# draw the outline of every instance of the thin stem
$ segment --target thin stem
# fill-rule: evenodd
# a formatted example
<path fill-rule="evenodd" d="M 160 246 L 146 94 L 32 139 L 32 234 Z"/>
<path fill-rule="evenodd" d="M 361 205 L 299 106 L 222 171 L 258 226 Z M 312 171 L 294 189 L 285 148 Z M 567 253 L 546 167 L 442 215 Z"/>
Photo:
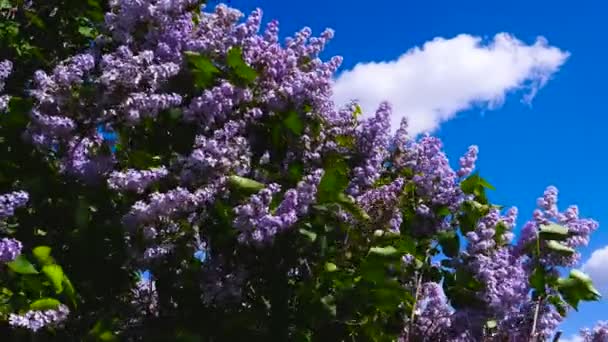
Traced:
<path fill-rule="evenodd" d="M 530 341 L 532 342 L 536 342 L 537 340 L 537 333 L 536 331 L 538 319 L 540 308 L 542 301 L 543 297 L 539 297 L 538 301 L 536 305 L 535 312 L 533 319 L 532 329 L 530 337 Z"/>
<path fill-rule="evenodd" d="M 408 330 L 406 332 L 405 340 L 408 342 L 410 341 L 410 334 L 413 330 L 415 318 L 416 308 L 418 300 L 420 293 L 420 291 L 422 276 L 421 272 L 416 272 L 416 287 L 413 306 L 411 311 Z"/>

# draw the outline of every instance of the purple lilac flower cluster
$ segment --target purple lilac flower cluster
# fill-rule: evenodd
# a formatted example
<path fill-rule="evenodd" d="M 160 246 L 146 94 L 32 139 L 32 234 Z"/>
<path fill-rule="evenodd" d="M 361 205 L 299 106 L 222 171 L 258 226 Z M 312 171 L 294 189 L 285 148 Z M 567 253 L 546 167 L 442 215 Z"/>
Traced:
<path fill-rule="evenodd" d="M 160 167 L 156 168 L 153 168 L 149 170 L 134 170 L 130 169 L 122 172 L 114 171 L 108 176 L 108 184 L 110 188 L 117 190 L 127 190 L 139 193 L 143 193 L 150 185 L 168 175 L 168 170 L 164 167 Z"/>
<path fill-rule="evenodd" d="M 390 118 L 392 109 L 388 103 L 384 102 L 380 106 L 376 112 L 375 116 L 364 121 L 358 128 L 356 132 L 357 145 L 359 151 L 363 152 L 363 160 L 362 165 L 355 167 L 353 171 L 354 175 L 350 191 L 352 195 L 357 195 L 361 193 L 363 189 L 369 188 L 378 178 L 384 162 L 388 156 L 388 151 L 387 149 L 389 140 Z"/>
<path fill-rule="evenodd" d="M 41 311 L 37 310 L 28 311 L 25 313 L 20 315 L 16 314 L 9 314 L 9 323 L 11 326 L 24 328 L 35 332 L 45 327 L 56 326 L 54 327 L 61 325 L 67 318 L 70 312 L 67 306 L 61 304 L 57 309 L 45 310 Z"/>
<path fill-rule="evenodd" d="M 591 235 L 598 227 L 598 223 L 590 219 L 579 218 L 579 211 L 577 206 L 570 206 L 563 212 L 559 212 L 557 205 L 557 198 L 558 192 L 555 187 L 549 186 L 541 197 L 537 201 L 538 208 L 533 212 L 533 220 L 528 221 L 523 227 L 517 246 L 522 254 L 526 245 L 536 240 L 539 230 L 541 226 L 556 223 L 567 228 L 570 235 L 563 243 L 568 247 L 575 249 L 587 245 Z M 546 266 L 564 267 L 576 265 L 580 258 L 580 254 L 577 252 L 569 256 L 564 256 L 553 253 L 549 250 L 543 251 L 542 261 Z"/>
<path fill-rule="evenodd" d="M 310 205 L 314 202 L 318 185 L 323 175 L 323 170 L 314 170 L 310 175 L 304 177 L 298 184 L 296 188 L 287 190 L 284 194 L 283 199 L 274 212 L 270 207 L 274 195 L 280 192 L 280 187 L 276 184 L 272 184 L 251 197 L 248 203 L 238 206 L 234 209 L 236 216 L 234 223 L 235 227 L 241 232 L 239 239 L 244 242 L 252 242 L 257 244 L 272 241 L 274 236 L 282 231 L 291 227 L 297 222 L 298 218 L 307 214 Z"/>
<path fill-rule="evenodd" d="M 9 262 L 15 259 L 19 255 L 21 254 L 22 247 L 23 247 L 21 242 L 15 239 L 9 238 L 3 238 L 0 242 L 0 262 L 3 263 Z"/>
<path fill-rule="evenodd" d="M 388 223 L 388 230 L 392 232 L 399 233 L 401 224 L 403 220 L 401 211 L 399 205 L 405 182 L 403 178 L 398 178 L 389 184 L 365 192 L 356 199 L 357 203 L 371 216 L 379 228 L 384 224 Z"/>
<path fill-rule="evenodd" d="M 97 39 L 96 48 L 66 60 L 48 74 L 41 71 L 36 74 L 32 95 L 36 101 L 32 114 L 32 124 L 28 131 L 29 139 L 42 150 L 51 150 L 61 155 L 61 170 L 87 181 L 95 180 L 95 176 L 105 177 L 111 189 L 141 193 L 152 183 L 167 175 L 169 167 L 179 175 L 178 187 L 163 193 L 153 192 L 147 201 L 138 201 L 123 220 L 128 226 L 149 225 L 181 215 L 188 215 L 210 203 L 216 193 L 227 191 L 224 180 L 231 174 L 245 176 L 256 175 L 251 166 L 250 130 L 264 117 L 271 117 L 291 108 L 311 107 L 307 114 L 322 118 L 334 116 L 331 94 L 332 75 L 342 61 L 338 56 L 325 63 L 317 57 L 334 33 L 329 29 L 316 39 L 307 27 L 281 44 L 278 38 L 278 23 L 272 20 L 260 35 L 261 10 L 256 10 L 240 24 L 241 12 L 219 4 L 213 12 L 201 12 L 195 25 L 191 9 L 195 1 L 170 2 L 149 0 L 144 1 L 113 1 L 105 22 L 106 35 Z M 198 132 L 189 155 L 178 156 L 177 165 L 164 165 L 152 170 L 121 170 L 115 157 L 100 152 L 105 142 L 96 131 L 98 124 L 117 128 L 136 125 L 145 117 L 155 119 L 164 109 L 177 108 L 183 111 L 183 120 L 198 126 Z M 216 84 L 189 97 L 167 91 L 169 80 L 187 67 L 183 57 L 188 52 L 198 53 L 218 61 L 224 58 L 233 46 L 240 46 L 246 63 L 262 72 L 249 87 L 238 86 L 221 77 Z M 291 225 L 306 211 L 314 196 L 322 173 L 309 168 L 309 176 L 304 178 L 297 188 L 288 190 L 275 213 L 259 220 L 254 236 L 259 240 Z M 377 114 L 382 123 L 367 125 L 375 130 L 368 139 L 362 129 L 360 143 L 363 149 L 372 146 L 382 147 L 388 126 L 388 105 Z M 286 154 L 292 159 L 315 155 L 312 145 L 317 145 L 319 137 L 311 137 L 305 133 L 300 144 Z M 155 28 L 143 35 L 136 34 L 144 23 Z M 73 96 L 85 88 L 93 92 L 93 97 Z M 245 231 L 247 225 L 236 223 Z M 242 216 L 237 222 L 246 222 Z"/>
<path fill-rule="evenodd" d="M 16 191 L 14 192 L 0 195 L 0 220 L 5 219 L 9 217 L 14 215 L 16 209 L 24 206 L 28 202 L 29 198 L 28 192 L 20 191 Z"/>
<path fill-rule="evenodd" d="M 3 220 L 14 215 L 17 208 L 22 207 L 28 202 L 29 198 L 28 192 L 20 191 L 8 193 L 0 196 L 0 220 Z M 12 261 L 20 254 L 23 247 L 21 242 L 15 239 L 9 238 L 3 238 L 0 242 L 0 262 L 4 263 Z"/>
<path fill-rule="evenodd" d="M 581 330 L 580 334 L 584 342 L 604 342 L 608 341 L 608 321 L 599 321 L 592 329 L 586 328 Z"/>
<path fill-rule="evenodd" d="M 5 85 L 5 80 L 10 74 L 12 70 L 12 62 L 8 60 L 5 60 L 0 62 L 0 113 L 7 109 L 9 99 L 10 99 L 8 95 L 2 95 L 1 93 L 4 89 Z"/>
<path fill-rule="evenodd" d="M 428 341 L 439 340 L 444 337 L 446 332 L 451 330 L 453 309 L 451 309 L 442 288 L 440 284 L 432 282 L 422 284 L 420 292 L 420 298 L 415 309 L 414 329 L 412 333 L 420 337 L 421 341 Z"/>

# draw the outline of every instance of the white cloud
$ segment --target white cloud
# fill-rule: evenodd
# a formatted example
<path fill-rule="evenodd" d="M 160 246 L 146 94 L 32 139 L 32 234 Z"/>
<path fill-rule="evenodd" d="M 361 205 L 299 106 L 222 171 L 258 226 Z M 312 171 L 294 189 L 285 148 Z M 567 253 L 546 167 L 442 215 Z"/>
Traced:
<path fill-rule="evenodd" d="M 340 73 L 334 82 L 334 99 L 339 106 L 357 98 L 366 115 L 372 114 L 381 101 L 388 100 L 393 106 L 392 128 L 396 129 L 404 114 L 409 119 L 410 135 L 437 129 L 439 124 L 452 118 L 459 112 L 470 108 L 475 105 L 480 105 L 491 110 L 503 104 L 506 94 L 515 90 L 528 89 L 522 100 L 529 103 L 538 91 L 551 77 L 569 57 L 569 53 L 549 45 L 544 38 L 539 37 L 534 44 L 528 45 L 507 33 L 500 33 L 487 43 L 479 37 L 463 34 L 450 39 L 436 38 L 425 43 L 422 48 L 416 47 L 406 52 L 396 60 L 381 62 L 358 63 L 353 69 Z"/>
<path fill-rule="evenodd" d="M 572 335 L 572 336 L 565 338 L 561 338 L 560 337 L 559 342 L 583 342 L 583 338 L 581 336 L 577 335 Z"/>
<path fill-rule="evenodd" d="M 608 297 L 608 246 L 604 247 L 593 252 L 588 260 L 583 264 L 582 269 L 585 272 L 593 279 L 594 285 L 601 293 L 603 297 Z"/>

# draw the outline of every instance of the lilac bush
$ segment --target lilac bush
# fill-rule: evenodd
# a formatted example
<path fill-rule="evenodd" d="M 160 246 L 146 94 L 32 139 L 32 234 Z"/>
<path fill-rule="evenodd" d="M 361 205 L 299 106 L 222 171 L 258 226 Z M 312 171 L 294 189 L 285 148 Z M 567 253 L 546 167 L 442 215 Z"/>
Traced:
<path fill-rule="evenodd" d="M 597 300 L 599 295 L 586 275 L 574 268 L 566 278 L 559 271 L 575 267 L 579 258 L 576 248 L 586 245 L 598 223 L 580 216 L 576 206 L 558 211 L 556 188 L 549 187 L 515 242 L 517 208 L 505 210 L 488 202 L 485 190 L 494 188 L 474 172 L 479 149 L 472 145 L 453 170 L 440 139 L 428 135 L 418 138 L 408 136 L 405 119 L 394 135 L 390 135 L 391 104 L 381 103 L 374 115 L 363 115 L 355 102 L 339 108 L 331 100 L 332 79 L 342 60 L 337 56 L 323 62 L 319 55 L 334 34 L 328 29 L 315 38 L 307 27 L 280 43 L 277 20 L 263 25 L 259 8 L 243 19 L 243 13 L 221 4 L 212 11 L 201 10 L 197 1 L 112 0 L 102 29 L 89 48 L 57 64 L 52 70 L 35 72 L 28 100 L 17 99 L 8 115 L 28 118 L 14 142 L 32 148 L 26 158 L 42 170 L 36 182 L 17 175 L 8 186 L 22 185 L 33 191 L 28 214 L 17 213 L 15 236 L 0 240 L 0 257 L 9 272 L 1 279 L 13 304 L 0 312 L 9 325 L 63 339 L 106 338 L 129 340 L 281 340 L 538 341 L 551 339 L 564 316 L 581 301 Z M 29 199 L 23 191 L 0 196 L 0 219 L 8 218 Z M 29 279 L 43 277 L 44 294 L 17 290 L 16 275 Z M 10 64 L 0 65 L 0 80 L 3 74 Z"/>

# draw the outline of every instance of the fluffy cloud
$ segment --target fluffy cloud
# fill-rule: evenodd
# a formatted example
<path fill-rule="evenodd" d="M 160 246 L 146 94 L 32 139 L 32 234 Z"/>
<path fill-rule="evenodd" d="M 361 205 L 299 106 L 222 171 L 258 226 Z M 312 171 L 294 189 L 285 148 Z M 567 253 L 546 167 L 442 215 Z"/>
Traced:
<path fill-rule="evenodd" d="M 604 297 L 608 297 L 608 246 L 604 247 L 593 252 L 588 260 L 583 264 L 582 269 L 585 272 L 593 279 L 594 285 L 602 294 Z"/>
<path fill-rule="evenodd" d="M 572 336 L 565 338 L 561 338 L 560 337 L 559 342 L 583 342 L 583 338 L 579 335 L 572 335 Z"/>
<path fill-rule="evenodd" d="M 386 100 L 392 103 L 394 111 L 392 122 L 392 126 L 395 130 L 404 115 L 409 119 L 410 134 L 415 134 L 434 130 L 443 122 L 452 118 L 459 112 L 477 105 L 490 109 L 500 106 L 509 92 L 525 89 L 523 101 L 530 102 L 537 92 L 567 60 L 569 53 L 549 45 L 544 38 L 539 37 L 534 44 L 528 45 L 507 33 L 499 33 L 489 43 L 478 37 L 462 34 L 450 39 L 436 38 L 406 52 L 394 61 L 359 63 L 351 70 L 343 71 L 334 81 L 334 99 L 339 106 L 353 99 L 358 100 L 365 113 L 373 113 L 381 101 Z"/>

